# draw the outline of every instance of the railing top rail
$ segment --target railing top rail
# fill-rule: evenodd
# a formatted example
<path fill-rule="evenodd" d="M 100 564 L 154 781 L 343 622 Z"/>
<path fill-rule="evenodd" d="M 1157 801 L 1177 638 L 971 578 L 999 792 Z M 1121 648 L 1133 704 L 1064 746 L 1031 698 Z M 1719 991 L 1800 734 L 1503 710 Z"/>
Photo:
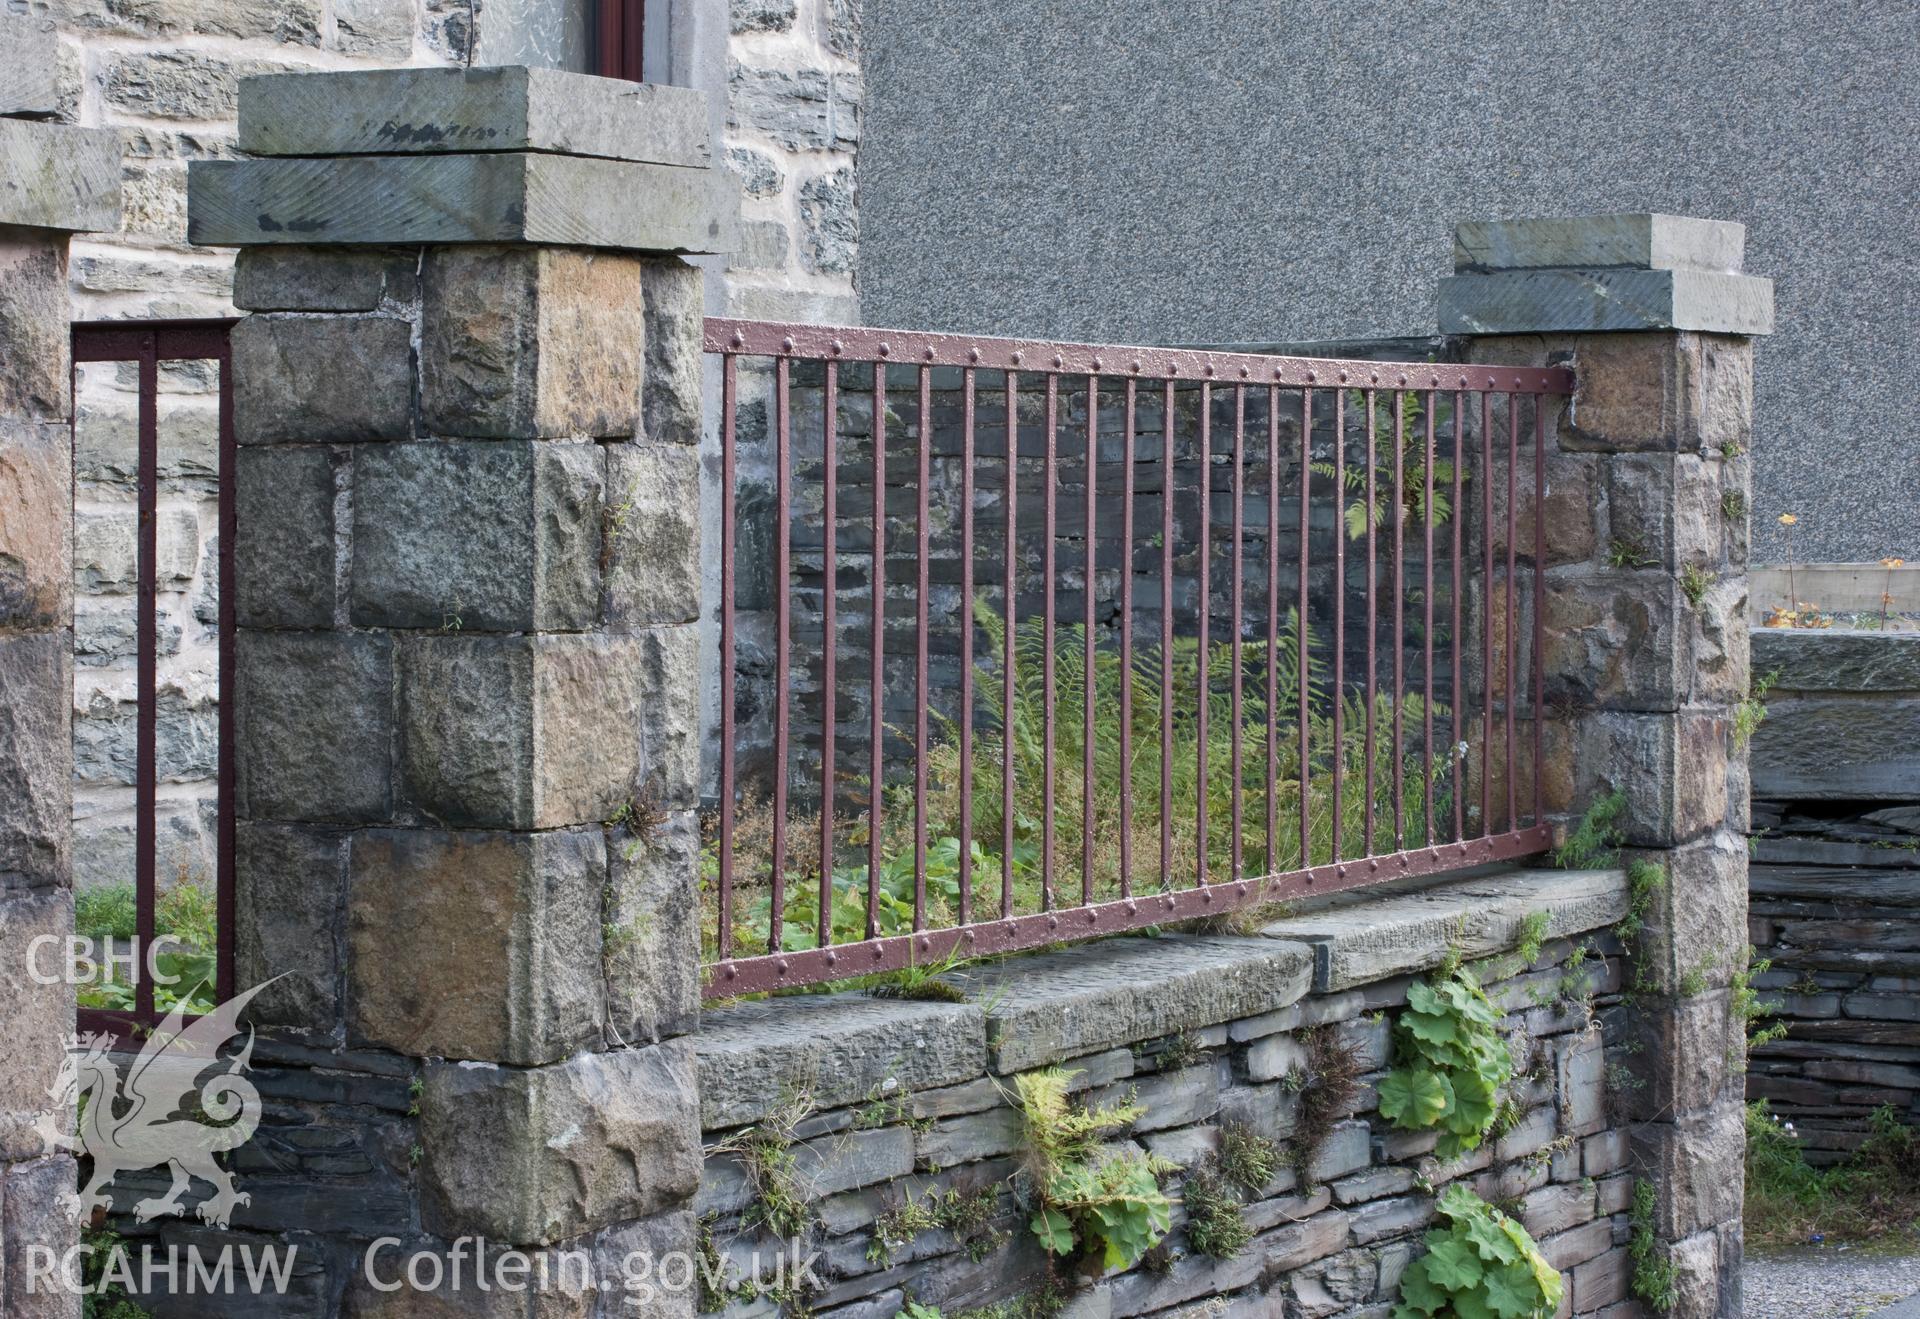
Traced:
<path fill-rule="evenodd" d="M 844 327 L 707 317 L 704 332 L 704 349 L 717 354 L 796 357 L 810 359 L 1107 375 L 1116 378 L 1188 379 L 1228 384 L 1428 390 L 1463 390 L 1566 395 L 1574 390 L 1574 373 L 1565 367 L 1531 368 L 1471 364 L 1318 358 L 1184 348 L 1093 344 L 933 333 L 868 327 Z"/>

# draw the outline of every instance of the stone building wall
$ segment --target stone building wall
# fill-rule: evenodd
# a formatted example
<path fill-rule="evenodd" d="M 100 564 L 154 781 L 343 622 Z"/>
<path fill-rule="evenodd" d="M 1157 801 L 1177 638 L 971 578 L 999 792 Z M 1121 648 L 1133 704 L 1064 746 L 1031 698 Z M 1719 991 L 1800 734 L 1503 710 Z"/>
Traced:
<path fill-rule="evenodd" d="M 1748 1068 L 1747 1093 L 1793 1123 L 1811 1161 L 1835 1162 L 1861 1142 L 1872 1110 L 1888 1104 L 1908 1124 L 1920 1124 L 1920 634 L 1759 629 L 1754 634 L 1753 672 L 1774 678 L 1765 720 L 1753 734 L 1753 859 L 1750 869 L 1750 933 L 1758 955 L 1772 963 L 1755 981 L 1789 1029 L 1785 1037 L 1757 1048 Z"/>
<path fill-rule="evenodd" d="M 1626 880 L 1618 871 L 1494 874 L 1301 911 L 1248 936 L 1179 934 L 1109 940 L 948 975 L 965 997 L 956 1003 L 840 995 L 785 998 L 709 1009 L 696 1042 L 707 1156 L 695 1208 L 729 1281 L 702 1308 L 741 1318 L 770 1311 L 751 1289 L 751 1267 L 793 1247 L 753 1224 L 759 1195 L 733 1139 L 756 1122 L 792 1134 L 793 1186 L 806 1203 L 800 1254 L 815 1252 L 819 1290 L 791 1299 L 830 1319 L 889 1319 L 910 1299 L 952 1313 L 1059 1289 L 1080 1319 L 1174 1313 L 1383 1317 L 1394 1307 L 1401 1272 L 1421 1249 L 1439 1191 L 1458 1180 L 1517 1216 L 1564 1279 L 1563 1315 L 1636 1316 L 1628 1254 L 1633 1146 L 1617 1087 L 1630 1084 L 1619 943 L 1609 928 L 1627 912 Z M 1194 1249 L 1181 1202 L 1165 1249 L 1128 1270 L 1088 1279 L 1050 1261 L 1031 1229 L 1018 1171 L 1027 1146 L 1011 1095 L 1019 1074 L 1054 1065 L 1076 1073 L 1072 1088 L 1092 1104 L 1137 1100 L 1147 1110 L 1117 1141 L 1180 1165 L 1166 1186 L 1178 1203 L 1188 1173 L 1216 1153 L 1223 1129 L 1237 1124 L 1279 1144 L 1284 1167 L 1241 1210 L 1253 1238 L 1228 1259 Z M 1516 1064 L 1511 1118 L 1483 1147 L 1449 1162 L 1434 1158 L 1434 1134 L 1401 1131 L 1378 1114 L 1376 1088 L 1390 1061 L 1392 1020 L 1416 977 L 1439 966 L 1452 947 L 1487 984 Z M 1299 1128 L 1308 1032 L 1321 1030 L 1356 1052 L 1356 1097 L 1311 1144 Z M 992 1211 L 964 1236 L 942 1227 L 902 1231 L 883 1222 L 913 1200 L 989 1191 Z M 1527 917 L 1545 918 L 1547 940 L 1530 962 L 1513 953 Z"/>

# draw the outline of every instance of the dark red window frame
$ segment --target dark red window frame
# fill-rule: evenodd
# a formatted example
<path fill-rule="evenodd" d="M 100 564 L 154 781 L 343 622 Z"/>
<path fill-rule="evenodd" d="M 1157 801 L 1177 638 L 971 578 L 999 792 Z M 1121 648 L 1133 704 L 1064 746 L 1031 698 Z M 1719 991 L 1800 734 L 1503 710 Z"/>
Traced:
<path fill-rule="evenodd" d="M 594 0 L 594 39 L 593 72 L 600 76 L 643 82 L 643 41 L 645 0 Z"/>

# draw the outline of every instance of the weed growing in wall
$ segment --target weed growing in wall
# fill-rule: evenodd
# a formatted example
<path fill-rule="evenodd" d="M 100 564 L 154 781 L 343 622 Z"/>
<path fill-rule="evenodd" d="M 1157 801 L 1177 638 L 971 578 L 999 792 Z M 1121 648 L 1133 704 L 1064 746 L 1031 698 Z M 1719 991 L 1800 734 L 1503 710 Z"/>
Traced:
<path fill-rule="evenodd" d="M 1447 1223 L 1426 1233 L 1427 1253 L 1411 1263 L 1401 1278 L 1401 1301 L 1394 1311 L 1394 1319 L 1473 1319 L 1489 1315 L 1507 1319 L 1536 1319 L 1553 1314 L 1562 1297 L 1563 1281 L 1521 1225 L 1474 1194 L 1466 1185 L 1455 1183 L 1441 1195 L 1437 1209 Z"/>
<path fill-rule="evenodd" d="M 1574 828 L 1553 854 L 1554 865 L 1563 869 L 1591 869 L 1607 867 L 1617 863 L 1620 840 L 1619 823 L 1625 815 L 1627 802 L 1624 793 L 1615 791 L 1593 801 Z"/>
<path fill-rule="evenodd" d="M 1378 1087 L 1380 1113 L 1402 1130 L 1442 1129 L 1436 1152 L 1441 1159 L 1450 1159 L 1478 1147 L 1495 1121 L 1499 1091 L 1512 1075 L 1513 1065 L 1508 1046 L 1497 1030 L 1500 1014 L 1464 967 L 1410 985 L 1407 1006 L 1393 1028 L 1395 1065 Z"/>
<path fill-rule="evenodd" d="M 1252 1231 L 1241 1215 L 1241 1200 L 1230 1180 L 1213 1158 L 1195 1165 L 1187 1174 L 1183 1189 L 1183 1198 L 1187 1212 L 1187 1239 L 1189 1245 L 1196 1253 L 1227 1260 L 1238 1254 L 1252 1238 Z"/>
<path fill-rule="evenodd" d="M 778 1237 L 789 1238 L 802 1234 L 811 1224 L 811 1212 L 796 1172 L 797 1159 L 793 1151 L 797 1126 L 815 1111 L 811 1095 L 801 1092 L 789 1095 L 775 1112 L 713 1145 L 709 1153 L 733 1154 L 739 1161 L 753 1194 L 742 1220 L 748 1228 L 763 1227 Z"/>
<path fill-rule="evenodd" d="M 1785 1037 L 1789 1028 L 1785 1021 L 1777 1021 L 1764 1025 L 1760 1024 L 1774 1013 L 1779 1004 L 1763 1002 L 1752 985 L 1753 978 L 1771 969 L 1771 960 L 1756 957 L 1756 949 L 1750 945 L 1746 949 L 1745 966 L 1735 966 L 1730 983 L 1730 1012 L 1740 1027 L 1739 1035 L 1729 1046 L 1729 1064 L 1736 1067 L 1742 1065 L 1746 1052 Z"/>
<path fill-rule="evenodd" d="M 1246 1197 L 1257 1197 L 1273 1180 L 1281 1166 L 1280 1146 L 1243 1122 L 1228 1121 L 1221 1124 L 1218 1141 L 1217 1159 L 1222 1172 Z"/>
<path fill-rule="evenodd" d="M 1150 1156 L 1116 1153 L 1102 1149 L 1103 1138 L 1125 1129 L 1145 1111 L 1138 1103 L 1086 1108 L 1071 1102 L 1066 1089 L 1074 1072 L 1056 1067 L 1023 1074 L 1016 1079 L 1015 1101 L 1023 1120 L 1027 1180 L 1036 1208 L 1028 1224 L 1048 1253 L 1087 1260 L 1100 1270 L 1129 1268 L 1164 1238 L 1171 1226 L 1171 1206 L 1157 1179 L 1174 1166 Z"/>
<path fill-rule="evenodd" d="M 1311 1165 L 1338 1122 L 1350 1113 L 1359 1089 L 1359 1078 L 1365 1070 L 1358 1045 L 1344 1038 L 1335 1025 L 1322 1025 L 1303 1032 L 1300 1039 L 1305 1059 L 1282 1080 L 1286 1088 L 1299 1094 L 1300 1107 L 1291 1146 L 1293 1166 L 1303 1184 L 1309 1180 Z"/>
<path fill-rule="evenodd" d="M 1776 670 L 1771 673 L 1750 678 L 1749 691 L 1733 708 L 1733 744 L 1736 750 L 1745 749 L 1749 744 L 1752 736 L 1768 713 L 1763 699 L 1781 675 Z"/>
<path fill-rule="evenodd" d="M 1655 1195 L 1652 1183 L 1636 1180 L 1630 1215 L 1631 1228 L 1628 1247 L 1633 1270 L 1630 1286 L 1631 1293 L 1655 1312 L 1667 1313 L 1676 1301 L 1675 1269 L 1654 1232 Z"/>

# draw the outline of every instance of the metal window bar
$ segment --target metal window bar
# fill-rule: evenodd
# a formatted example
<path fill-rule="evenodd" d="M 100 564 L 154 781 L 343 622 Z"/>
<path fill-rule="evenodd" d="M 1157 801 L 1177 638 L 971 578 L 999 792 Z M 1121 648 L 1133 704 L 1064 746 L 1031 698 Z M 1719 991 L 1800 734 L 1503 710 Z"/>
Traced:
<path fill-rule="evenodd" d="M 88 363 L 127 362 L 137 367 L 135 894 L 138 961 L 133 1010 L 78 1009 L 79 1028 L 125 1039 L 167 1015 L 156 1008 L 153 981 L 146 973 L 157 930 L 157 759 L 158 610 L 157 537 L 159 477 L 159 367 L 166 361 L 212 361 L 218 364 L 216 479 L 218 504 L 217 681 L 219 696 L 217 722 L 215 864 L 216 947 L 214 989 L 218 1001 L 234 995 L 234 693 L 235 541 L 233 390 L 228 336 L 234 320 L 75 322 L 71 328 L 75 438 L 79 424 L 79 367 Z"/>
<path fill-rule="evenodd" d="M 722 361 L 721 743 L 716 878 L 704 924 L 707 996 L 726 997 L 1038 947 L 1540 852 L 1549 844 L 1538 787 L 1521 794 L 1514 759 L 1523 717 L 1540 745 L 1544 446 L 1550 408 L 1572 389 L 1571 372 L 1059 343 L 708 319 L 704 346 Z M 772 694 L 742 693 L 736 673 L 742 449 L 759 441 L 772 458 Z M 752 773 L 768 774 L 776 819 L 764 854 L 736 855 L 735 824 Z M 865 678 L 865 742 L 835 718 L 841 649 Z M 735 756 L 739 702 L 774 712 L 770 756 Z M 1534 428 L 1532 531 L 1523 552 L 1517 509 L 1522 413 Z M 819 545 L 818 640 L 794 614 L 808 569 L 789 541 Z M 788 857 L 785 814 L 818 811 L 818 858 Z M 843 785 L 835 761 L 848 740 L 865 761 L 865 783 Z M 889 367 L 913 371 L 916 391 L 889 401 Z M 1495 744 L 1504 752 L 1505 814 L 1495 820 Z M 864 857 L 841 866 L 835 839 L 864 836 Z M 787 866 L 817 866 L 817 883 L 798 883 Z M 1525 555 L 1534 581 L 1524 601 L 1516 583 Z M 1160 512 L 1138 535 L 1137 500 Z M 1497 482 L 1506 482 L 1503 525 L 1495 526 Z M 1158 852 L 1159 874 L 1139 874 L 1138 860 Z M 818 694 L 789 688 L 817 671 Z"/>

